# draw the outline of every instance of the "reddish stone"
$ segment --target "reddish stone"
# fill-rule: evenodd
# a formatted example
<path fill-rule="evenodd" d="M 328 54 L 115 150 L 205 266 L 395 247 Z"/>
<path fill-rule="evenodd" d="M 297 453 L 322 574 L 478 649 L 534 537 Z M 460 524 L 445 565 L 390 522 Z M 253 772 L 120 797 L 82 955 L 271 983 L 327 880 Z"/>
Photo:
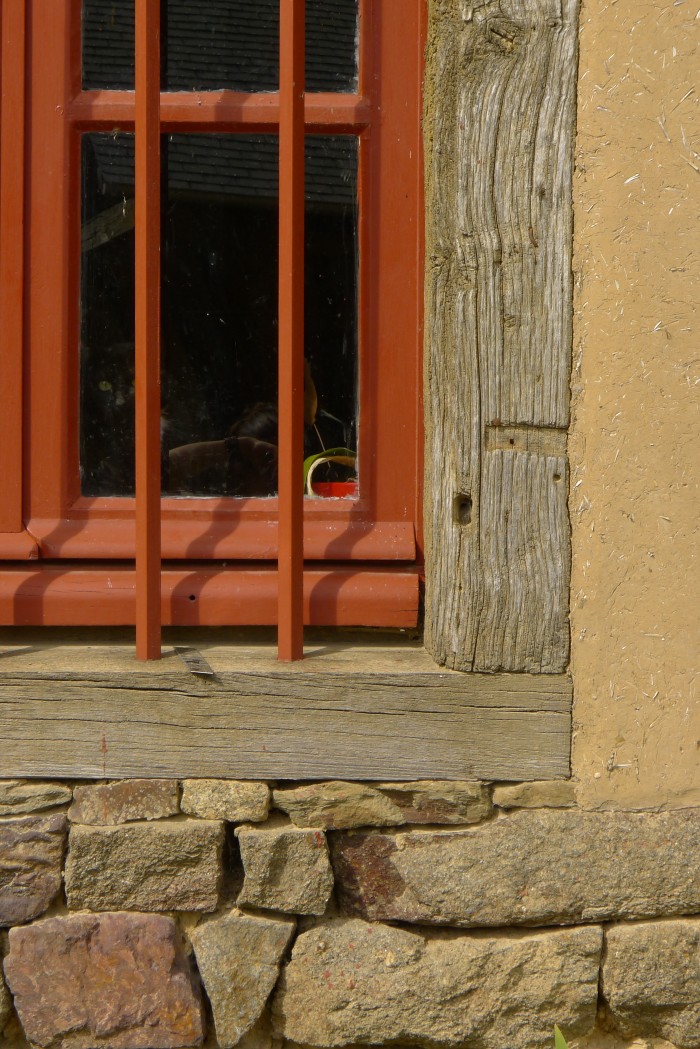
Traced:
<path fill-rule="evenodd" d="M 102 784 L 93 784 L 75 787 L 73 802 L 68 812 L 69 819 L 75 823 L 98 825 L 115 825 L 138 820 L 154 820 L 175 815 L 179 812 L 179 791 L 177 781 L 135 779 Z"/>
<path fill-rule="evenodd" d="M 179 940 L 174 920 L 164 916 L 127 913 L 108 913 L 52 918 L 9 932 L 10 951 L 5 961 L 5 973 L 25 1035 L 33 1044 L 71 1049 L 91 1049 L 97 1043 L 105 1049 L 171 1049 L 201 1045 L 205 1033 L 200 993 Z"/>
<path fill-rule="evenodd" d="M 401 899 L 406 889 L 406 884 L 393 862 L 396 851 L 396 841 L 391 835 L 358 833 L 346 836 L 338 835 L 333 839 L 332 858 L 339 899 L 349 914 L 363 914 L 364 909 L 369 913 L 373 907 L 388 906 Z"/>
<path fill-rule="evenodd" d="M 67 821 L 64 814 L 13 819 L 0 823 L 0 926 L 21 924 L 41 915 L 49 906 L 60 890 L 62 862 L 65 845 Z"/>

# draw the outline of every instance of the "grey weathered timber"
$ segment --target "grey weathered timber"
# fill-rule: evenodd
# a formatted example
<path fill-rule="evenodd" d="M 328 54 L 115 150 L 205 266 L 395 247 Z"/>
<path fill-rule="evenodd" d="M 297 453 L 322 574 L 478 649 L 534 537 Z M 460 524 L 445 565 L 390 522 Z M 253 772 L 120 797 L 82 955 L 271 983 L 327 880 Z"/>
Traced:
<path fill-rule="evenodd" d="M 459 670 L 562 673 L 569 659 L 568 600 L 570 546 L 567 501 L 566 429 L 568 425 L 571 347 L 572 151 L 575 112 L 578 0 L 431 0 L 425 104 L 427 215 L 426 231 L 426 430 L 426 646 L 438 662 Z"/>
<path fill-rule="evenodd" d="M 437 667 L 419 645 L 376 646 L 336 645 L 312 648 L 302 664 L 280 665 L 272 647 L 199 646 L 214 672 L 212 680 L 192 675 L 170 647 L 159 663 L 137 664 L 130 645 L 31 647 L 0 654 L 0 776 L 101 778 L 150 777 L 261 779 L 338 779 L 375 780 L 462 779 L 532 780 L 568 777 L 571 715 L 571 682 L 567 676 L 463 675 Z"/>

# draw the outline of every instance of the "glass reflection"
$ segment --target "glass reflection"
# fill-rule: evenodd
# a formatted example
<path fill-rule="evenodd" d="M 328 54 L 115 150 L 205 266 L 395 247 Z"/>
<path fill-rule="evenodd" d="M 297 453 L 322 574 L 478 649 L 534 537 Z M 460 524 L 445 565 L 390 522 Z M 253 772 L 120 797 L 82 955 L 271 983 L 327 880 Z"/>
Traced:
<path fill-rule="evenodd" d="M 177 495 L 269 496 L 277 491 L 277 219 L 278 142 L 275 136 L 211 135 L 186 134 L 163 137 L 162 370 L 162 491 Z M 83 193 L 81 299 L 81 472 L 83 493 L 89 495 L 130 495 L 134 488 L 133 317 L 133 135 L 92 133 L 83 136 Z M 341 448 L 345 451 L 313 466 L 313 487 L 325 494 L 347 494 L 348 489 L 324 489 L 325 484 L 344 481 L 352 472 L 356 433 L 357 140 L 348 136 L 307 137 L 306 224 L 305 457 Z"/>
<path fill-rule="evenodd" d="M 278 90 L 279 0 L 163 0 L 162 86 L 164 90 L 234 90 L 250 93 Z M 307 89 L 311 91 L 351 92 L 357 89 L 357 46 L 358 0 L 307 0 Z M 104 88 L 134 90 L 134 0 L 83 0 L 83 87 L 87 90 Z"/>

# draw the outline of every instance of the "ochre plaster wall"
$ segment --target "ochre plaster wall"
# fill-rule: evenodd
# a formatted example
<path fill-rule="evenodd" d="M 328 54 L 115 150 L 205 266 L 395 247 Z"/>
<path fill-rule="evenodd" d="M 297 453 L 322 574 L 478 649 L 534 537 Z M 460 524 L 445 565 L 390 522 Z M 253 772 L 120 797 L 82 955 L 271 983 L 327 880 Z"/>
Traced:
<path fill-rule="evenodd" d="M 700 582 L 698 569 L 700 444 L 700 346 L 695 322 L 700 246 L 700 116 L 698 72 L 699 4 L 678 0 L 582 0 L 575 184 L 575 296 L 571 496 L 573 543 L 572 608 L 572 664 L 575 687 L 574 774 L 578 781 L 578 802 L 585 807 L 664 807 L 700 805 L 700 707 L 697 687 L 700 652 Z"/>

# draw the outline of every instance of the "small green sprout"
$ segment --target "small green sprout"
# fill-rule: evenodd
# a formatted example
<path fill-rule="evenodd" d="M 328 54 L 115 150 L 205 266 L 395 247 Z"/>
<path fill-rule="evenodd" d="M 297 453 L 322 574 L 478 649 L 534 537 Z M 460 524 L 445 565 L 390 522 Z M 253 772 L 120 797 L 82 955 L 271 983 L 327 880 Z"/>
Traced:
<path fill-rule="evenodd" d="M 567 1043 L 558 1026 L 555 1024 L 554 1031 L 554 1049 L 568 1049 Z"/>

